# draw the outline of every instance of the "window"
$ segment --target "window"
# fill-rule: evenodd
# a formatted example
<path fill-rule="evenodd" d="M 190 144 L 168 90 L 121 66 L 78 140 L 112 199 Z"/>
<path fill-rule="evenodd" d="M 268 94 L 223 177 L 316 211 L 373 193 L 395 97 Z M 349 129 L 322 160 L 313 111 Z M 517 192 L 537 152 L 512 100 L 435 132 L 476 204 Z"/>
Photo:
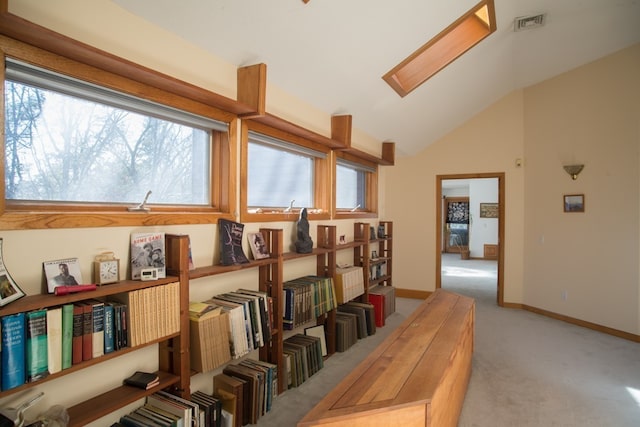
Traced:
<path fill-rule="evenodd" d="M 226 132 L 225 124 L 95 86 L 16 61 L 7 61 L 5 87 L 5 177 L 6 199 L 12 201 L 103 203 L 132 203 L 141 201 L 148 191 L 153 192 L 148 202 L 156 204 L 208 206 L 210 202 L 210 151 L 213 129 Z"/>
<path fill-rule="evenodd" d="M 0 213 L 0 227 L 8 229 L 122 225 L 178 224 L 185 223 L 215 223 L 219 216 L 228 216 L 234 193 L 230 188 L 232 136 L 229 132 L 229 123 L 235 124 L 235 116 L 188 98 L 86 65 L 57 57 L 25 45 L 15 51 L 11 43 L 7 47 L 3 73 L 5 151 L 4 208 Z M 148 194 L 147 206 L 153 215 L 142 215 L 128 209 L 139 205 Z M 189 87 L 190 93 L 200 96 L 197 88 Z M 138 76 L 147 72 L 140 67 Z"/>
<path fill-rule="evenodd" d="M 329 149 L 315 145 L 298 137 L 287 135 L 274 129 L 259 127 L 260 131 L 249 130 L 249 125 L 244 124 L 246 136 L 243 140 L 244 154 L 242 164 L 246 169 L 246 180 L 242 184 L 243 191 L 241 197 L 243 213 L 243 221 L 266 221 L 287 219 L 292 213 L 298 215 L 300 208 L 307 208 L 309 216 L 328 215 L 327 190 L 329 183 L 327 169 Z M 257 127 L 256 123 L 250 126 Z"/>
<path fill-rule="evenodd" d="M 336 216 L 345 215 L 369 216 L 377 211 L 377 167 L 362 160 L 358 160 L 344 153 L 338 153 L 336 161 L 336 188 L 335 205 Z"/>
<path fill-rule="evenodd" d="M 495 9 L 493 0 L 483 0 L 475 6 L 452 24 L 421 47 L 382 77 L 402 98 L 412 91 L 492 33 L 496 31 Z"/>

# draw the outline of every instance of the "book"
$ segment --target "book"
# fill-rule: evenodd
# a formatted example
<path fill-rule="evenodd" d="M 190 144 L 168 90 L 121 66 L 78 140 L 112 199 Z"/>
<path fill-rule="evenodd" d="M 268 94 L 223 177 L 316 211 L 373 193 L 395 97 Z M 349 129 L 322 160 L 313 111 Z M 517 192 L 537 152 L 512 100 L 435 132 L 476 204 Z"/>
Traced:
<path fill-rule="evenodd" d="M 249 243 L 250 249 L 254 259 L 257 260 L 267 258 L 270 256 L 264 237 L 261 232 L 255 232 L 253 233 L 248 233 L 247 236 Z"/>
<path fill-rule="evenodd" d="M 115 329 L 114 308 L 113 304 L 104 304 L 104 353 L 107 354 L 115 351 Z"/>
<path fill-rule="evenodd" d="M 27 382 L 35 382 L 49 375 L 48 367 L 47 330 L 47 309 L 41 309 L 39 310 L 33 310 L 26 313 L 26 378 Z"/>
<path fill-rule="evenodd" d="M 25 360 L 26 342 L 26 317 L 25 313 L 18 313 L 13 315 L 4 316 L 0 318 L 2 345 L 0 371 L 2 390 L 8 390 L 24 384 L 26 381 Z"/>
<path fill-rule="evenodd" d="M 84 307 L 80 304 L 73 304 L 72 335 L 72 365 L 81 363 L 83 359 L 83 334 L 84 312 Z"/>
<path fill-rule="evenodd" d="M 104 355 L 104 302 L 97 300 L 90 300 L 89 303 L 92 308 L 92 358 L 100 357 Z"/>
<path fill-rule="evenodd" d="M 73 363 L 72 357 L 73 349 L 73 320 L 74 304 L 66 304 L 62 306 L 62 340 L 61 363 L 62 370 L 70 368 Z"/>
<path fill-rule="evenodd" d="M 227 409 L 235 409 L 234 418 L 235 427 L 242 427 L 243 425 L 244 403 L 245 405 L 244 393 L 245 381 L 225 374 L 218 374 L 213 377 L 213 387 L 214 391 L 213 395 L 222 399 L 227 401 Z M 231 399 L 227 396 L 232 395 L 235 399 L 235 405 L 233 405 Z M 249 403 L 247 400 L 246 402 L 247 406 Z M 224 394 L 223 392 L 227 393 L 228 395 Z"/>
<path fill-rule="evenodd" d="M 3 259 L 2 251 L 3 239 L 0 237 L 0 307 L 8 304 L 24 296 L 25 294 L 21 288 L 17 285 L 5 267 Z"/>
<path fill-rule="evenodd" d="M 177 417 L 176 422 L 177 427 L 191 427 L 191 408 L 178 402 L 176 402 L 163 396 L 158 393 L 155 393 L 147 396 L 145 406 L 160 409 L 158 410 L 164 411 Z"/>
<path fill-rule="evenodd" d="M 81 304 L 83 312 L 82 323 L 82 360 L 85 361 L 93 359 L 93 307 L 90 303 L 82 302 Z"/>
<path fill-rule="evenodd" d="M 51 307 L 46 312 L 46 325 L 47 343 L 48 369 L 50 374 L 56 373 L 62 370 L 62 307 Z"/>
<path fill-rule="evenodd" d="M 221 265 L 232 265 L 248 263 L 249 262 L 243 250 L 242 245 L 244 226 L 243 224 L 221 218 L 218 221 L 218 230 L 221 252 Z"/>
<path fill-rule="evenodd" d="M 124 384 L 147 390 L 158 385 L 159 383 L 159 378 L 157 374 L 148 372 L 140 371 L 136 371 L 135 373 L 128 377 L 123 380 Z"/>
<path fill-rule="evenodd" d="M 131 260 L 131 274 L 132 280 L 141 280 L 141 270 L 151 268 L 155 270 L 157 278 L 166 278 L 165 249 L 165 232 L 151 232 L 149 233 L 132 233 L 130 242 Z"/>

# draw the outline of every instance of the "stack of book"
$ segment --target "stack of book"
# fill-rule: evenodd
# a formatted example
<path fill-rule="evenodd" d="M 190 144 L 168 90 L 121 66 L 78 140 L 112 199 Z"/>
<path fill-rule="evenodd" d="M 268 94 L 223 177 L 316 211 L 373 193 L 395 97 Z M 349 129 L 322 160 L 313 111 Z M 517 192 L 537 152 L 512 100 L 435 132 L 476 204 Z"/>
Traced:
<path fill-rule="evenodd" d="M 339 311 L 336 314 L 336 352 L 343 352 L 347 350 L 357 342 L 358 338 L 358 327 L 357 314 Z"/>
<path fill-rule="evenodd" d="M 223 391 L 236 396 L 236 419 L 241 421 L 240 425 L 257 423 L 259 419 L 271 410 L 273 401 L 277 394 L 278 371 L 277 365 L 258 360 L 246 359 L 239 363 L 227 365 L 223 370 L 221 375 L 214 376 L 214 393 L 224 394 Z"/>
<path fill-rule="evenodd" d="M 328 312 L 337 307 L 337 301 L 332 278 L 313 276 L 304 276 L 283 283 L 283 298 L 284 304 L 283 325 L 284 329 L 291 330 L 304 324 Z"/>
<path fill-rule="evenodd" d="M 227 312 L 223 312 L 222 307 L 214 304 L 195 302 L 191 302 L 189 306 L 190 330 L 190 352 L 191 368 L 198 372 L 208 372 L 224 364 L 231 360 L 230 348 L 228 338 L 230 334 L 229 315 Z"/>
<path fill-rule="evenodd" d="M 353 302 L 349 302 L 338 307 L 338 312 L 343 313 L 352 313 L 356 315 L 358 339 L 362 339 L 374 334 L 376 330 L 374 309 L 372 304 Z"/>
<path fill-rule="evenodd" d="M 301 334 L 297 334 L 287 339 L 283 343 L 283 352 L 289 361 L 286 363 L 287 369 L 287 375 L 289 387 L 297 387 L 303 383 L 313 375 L 323 368 L 323 360 L 321 343 L 319 337 Z"/>
<path fill-rule="evenodd" d="M 378 285 L 373 287 L 369 290 L 369 296 L 374 295 L 379 295 L 384 296 L 384 314 L 385 318 L 386 318 L 395 312 L 395 288 L 391 286 Z"/>
<path fill-rule="evenodd" d="M 337 268 L 336 275 L 335 290 L 338 304 L 343 304 L 363 294 L 364 292 L 364 280 L 362 267 L 350 266 L 352 267 Z"/>
<path fill-rule="evenodd" d="M 112 296 L 113 302 L 126 305 L 127 314 L 127 342 L 130 347 L 139 346 L 163 337 L 179 332 L 180 310 L 180 288 L 179 281 L 165 285 L 150 287 L 118 295 Z"/>
<path fill-rule="evenodd" d="M 224 342 L 230 342 L 230 352 L 232 358 L 237 359 L 270 342 L 274 323 L 273 318 L 273 300 L 266 292 L 244 289 L 238 289 L 237 291 L 219 294 L 203 302 L 220 307 L 222 312 L 228 314 L 229 328 L 231 338 L 223 338 Z"/>

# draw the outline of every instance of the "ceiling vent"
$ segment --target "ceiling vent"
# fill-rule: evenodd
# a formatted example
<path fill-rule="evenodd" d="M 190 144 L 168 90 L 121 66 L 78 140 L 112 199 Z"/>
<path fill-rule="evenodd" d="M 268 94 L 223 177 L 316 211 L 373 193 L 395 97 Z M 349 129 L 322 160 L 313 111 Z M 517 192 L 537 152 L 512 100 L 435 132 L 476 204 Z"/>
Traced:
<path fill-rule="evenodd" d="M 534 15 L 519 17 L 516 18 L 514 22 L 514 31 L 520 31 L 532 29 L 540 27 L 544 25 L 546 21 L 546 14 L 537 14 L 539 15 Z"/>

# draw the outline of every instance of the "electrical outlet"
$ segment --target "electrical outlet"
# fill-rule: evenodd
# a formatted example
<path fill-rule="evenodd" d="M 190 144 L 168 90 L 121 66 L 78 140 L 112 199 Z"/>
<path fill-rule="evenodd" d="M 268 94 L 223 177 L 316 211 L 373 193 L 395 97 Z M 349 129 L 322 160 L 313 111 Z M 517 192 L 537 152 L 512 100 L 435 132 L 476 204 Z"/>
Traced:
<path fill-rule="evenodd" d="M 563 301 L 566 301 L 568 298 L 568 292 L 567 290 L 563 290 L 561 293 L 561 297 Z"/>

